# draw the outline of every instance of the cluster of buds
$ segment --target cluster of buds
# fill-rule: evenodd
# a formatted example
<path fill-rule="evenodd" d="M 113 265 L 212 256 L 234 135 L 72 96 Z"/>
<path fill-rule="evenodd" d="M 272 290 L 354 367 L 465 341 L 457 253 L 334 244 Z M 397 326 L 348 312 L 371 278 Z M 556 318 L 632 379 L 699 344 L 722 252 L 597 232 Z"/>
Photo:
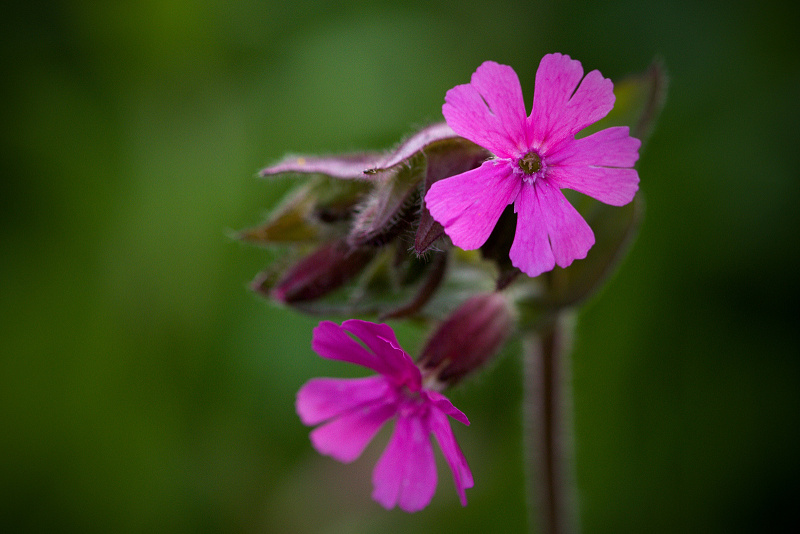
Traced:
<path fill-rule="evenodd" d="M 290 260 L 261 273 L 251 285 L 256 292 L 302 311 L 317 314 L 374 315 L 382 318 L 419 317 L 444 280 L 451 251 L 442 238 L 445 229 L 431 217 L 423 202 L 424 194 L 436 181 L 474 168 L 490 156 L 485 150 L 455 134 L 444 122 L 426 128 L 412 136 L 392 152 L 351 154 L 327 157 L 290 157 L 261 171 L 261 176 L 285 175 L 308 176 L 309 180 L 278 207 L 264 224 L 244 231 L 239 236 L 246 241 L 262 245 L 287 243 Z M 491 288 L 488 277 L 484 280 L 477 288 Z"/>

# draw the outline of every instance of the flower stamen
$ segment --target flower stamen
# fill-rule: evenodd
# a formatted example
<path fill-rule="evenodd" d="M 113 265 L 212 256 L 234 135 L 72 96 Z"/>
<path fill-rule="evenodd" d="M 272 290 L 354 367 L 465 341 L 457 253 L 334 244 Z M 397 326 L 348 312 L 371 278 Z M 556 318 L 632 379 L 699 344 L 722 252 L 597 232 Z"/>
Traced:
<path fill-rule="evenodd" d="M 527 175 L 533 175 L 542 169 L 542 161 L 540 156 L 534 151 L 529 152 L 518 161 L 519 168 Z"/>

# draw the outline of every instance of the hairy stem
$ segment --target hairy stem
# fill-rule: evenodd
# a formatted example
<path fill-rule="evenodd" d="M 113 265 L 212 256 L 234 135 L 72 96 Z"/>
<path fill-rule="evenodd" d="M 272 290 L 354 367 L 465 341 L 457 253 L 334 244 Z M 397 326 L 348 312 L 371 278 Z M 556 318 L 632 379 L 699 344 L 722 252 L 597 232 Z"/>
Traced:
<path fill-rule="evenodd" d="M 531 530 L 543 534 L 574 534 L 579 532 L 579 523 L 575 483 L 570 360 L 571 339 L 574 328 L 574 316 L 561 314 L 540 329 L 526 333 L 523 344 L 525 367 L 525 443 L 527 458 L 528 502 Z"/>

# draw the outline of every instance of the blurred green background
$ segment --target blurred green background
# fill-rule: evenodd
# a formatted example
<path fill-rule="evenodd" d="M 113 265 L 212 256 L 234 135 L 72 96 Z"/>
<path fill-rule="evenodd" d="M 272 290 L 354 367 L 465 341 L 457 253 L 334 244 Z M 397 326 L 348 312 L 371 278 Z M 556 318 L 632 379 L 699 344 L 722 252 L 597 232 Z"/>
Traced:
<path fill-rule="evenodd" d="M 440 120 L 444 93 L 489 58 L 515 67 L 530 105 L 538 59 L 558 50 L 615 79 L 644 69 L 659 56 L 672 75 L 667 105 L 638 165 L 648 209 L 638 240 L 614 280 L 582 311 L 573 360 L 578 473 L 583 527 L 586 533 L 780 531 L 796 520 L 800 458 L 800 370 L 797 319 L 798 283 L 800 67 L 796 2 L 689 1 L 547 2 L 506 1 L 300 2 L 149 0 L 137 2 L 10 2 L 2 8 L 2 191 L 0 205 L 0 530 L 6 532 L 512 532 L 524 530 L 519 360 L 512 345 L 498 364 L 452 392 L 451 399 L 471 417 L 472 428 L 455 428 L 476 477 L 467 508 L 459 507 L 449 472 L 441 467 L 439 488 L 430 507 L 421 513 L 386 512 L 371 500 L 369 474 L 388 436 L 383 432 L 360 460 L 347 467 L 315 453 L 293 409 L 294 393 L 309 377 L 345 375 L 352 370 L 319 359 L 309 348 L 314 320 L 274 307 L 247 291 L 247 282 L 271 260 L 267 252 L 231 241 L 229 231 L 255 224 L 291 183 L 256 180 L 254 173 L 286 152 L 325 152 L 388 147 L 420 125 Z M 401 327 L 400 340 L 411 351 L 421 343 L 416 332 Z"/>

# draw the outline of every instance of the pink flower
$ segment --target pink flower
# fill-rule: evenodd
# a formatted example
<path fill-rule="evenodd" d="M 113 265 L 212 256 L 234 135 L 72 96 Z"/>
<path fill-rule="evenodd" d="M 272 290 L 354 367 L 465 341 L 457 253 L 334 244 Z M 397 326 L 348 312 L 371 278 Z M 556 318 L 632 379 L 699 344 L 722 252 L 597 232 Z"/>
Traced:
<path fill-rule="evenodd" d="M 468 426 L 469 420 L 445 397 L 436 391 L 423 387 L 421 371 L 401 348 L 391 328 L 387 325 L 349 319 L 340 326 L 328 321 L 322 322 L 314 329 L 312 347 L 323 358 L 346 361 L 375 370 L 380 375 L 355 379 L 318 378 L 308 382 L 298 391 L 296 410 L 305 425 L 323 424 L 311 432 L 311 441 L 317 451 L 343 462 L 356 460 L 386 420 L 397 417 L 396 427 L 388 445 L 373 471 L 373 498 L 389 510 L 396 505 L 408 512 L 420 511 L 430 502 L 437 484 L 437 474 L 430 434 L 435 436 L 452 471 L 462 505 L 466 505 L 465 489 L 473 486 L 472 475 L 450 427 L 448 415 Z M 357 337 L 361 343 L 354 340 L 348 333 Z"/>
<path fill-rule="evenodd" d="M 425 197 L 427 207 L 436 221 L 442 224 L 455 245 L 463 249 L 476 249 L 486 241 L 506 206 L 513 202 L 517 218 L 515 237 L 510 252 L 511 263 L 532 277 L 553 269 L 554 265 L 569 266 L 573 260 L 585 258 L 594 241 L 592 229 L 561 193 L 562 188 L 573 189 L 610 205 L 621 206 L 631 201 L 638 188 L 638 173 L 632 168 L 638 157 L 640 140 L 630 137 L 628 127 L 612 127 L 576 140 L 576 133 L 607 115 L 615 101 L 612 82 L 595 69 L 584 78 L 581 63 L 563 54 L 550 54 L 543 58 L 537 71 L 532 111 L 527 117 L 519 79 L 512 68 L 492 62 L 484 62 L 471 77 L 471 83 L 457 86 L 447 92 L 443 112 L 448 125 L 459 135 L 485 148 L 496 156 L 475 169 L 434 183 Z"/>

